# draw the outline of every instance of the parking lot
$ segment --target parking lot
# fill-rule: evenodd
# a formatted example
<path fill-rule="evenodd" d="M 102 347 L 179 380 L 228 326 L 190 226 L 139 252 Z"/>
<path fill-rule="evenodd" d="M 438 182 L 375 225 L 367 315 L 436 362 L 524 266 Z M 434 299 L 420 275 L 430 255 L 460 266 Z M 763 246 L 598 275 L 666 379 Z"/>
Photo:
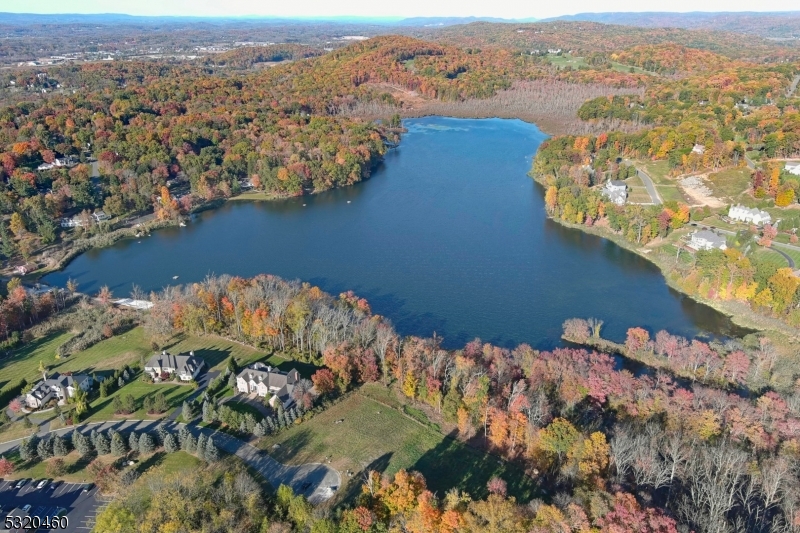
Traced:
<path fill-rule="evenodd" d="M 66 509 L 66 515 L 68 519 L 68 528 L 58 531 L 77 532 L 84 532 L 92 529 L 97 511 L 104 504 L 95 498 L 97 488 L 93 486 L 89 491 L 83 492 L 84 484 L 66 483 L 57 482 L 38 490 L 35 483 L 29 481 L 20 489 L 16 488 L 17 480 L 1 480 L 0 485 L 0 506 L 3 510 L 0 514 L 0 521 L 15 508 L 21 508 L 26 505 L 31 505 L 30 515 L 42 518 L 55 516 L 59 509 Z"/>

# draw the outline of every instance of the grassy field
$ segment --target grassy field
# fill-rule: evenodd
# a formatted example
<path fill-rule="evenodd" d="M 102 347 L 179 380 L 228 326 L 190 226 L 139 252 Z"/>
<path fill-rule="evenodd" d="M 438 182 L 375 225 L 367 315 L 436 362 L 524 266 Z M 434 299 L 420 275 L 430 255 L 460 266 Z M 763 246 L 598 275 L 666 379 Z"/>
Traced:
<path fill-rule="evenodd" d="M 673 201 L 687 203 L 687 199 L 679 189 L 674 185 L 655 185 L 657 191 L 661 197 L 664 202 Z"/>
<path fill-rule="evenodd" d="M 747 168 L 731 168 L 715 173 L 709 174 L 707 182 L 714 195 L 719 198 L 737 199 L 750 186 L 750 170 Z"/>
<path fill-rule="evenodd" d="M 112 420 L 116 418 L 145 419 L 161 418 L 161 416 L 148 415 L 142 407 L 142 403 L 145 398 L 154 396 L 159 392 L 163 392 L 170 408 L 166 415 L 174 408 L 181 406 L 183 401 L 196 389 L 188 385 L 152 384 L 143 382 L 138 379 L 133 380 L 105 398 L 98 398 L 90 403 L 90 415 L 84 421 L 93 421 Z M 138 409 L 133 414 L 122 416 L 115 416 L 112 404 L 114 396 L 130 395 L 134 397 Z"/>
<path fill-rule="evenodd" d="M 66 466 L 66 473 L 56 479 L 74 483 L 90 482 L 93 481 L 86 469 L 86 467 L 94 457 L 82 458 L 75 450 L 63 458 Z M 8 455 L 8 459 L 14 463 L 16 467 L 14 473 L 8 476 L 11 479 L 19 479 L 26 478 L 37 479 L 50 478 L 46 472 L 47 461 L 38 461 L 31 465 L 25 465 L 20 458 L 18 452 L 14 451 Z"/>
<path fill-rule="evenodd" d="M 636 166 L 645 171 L 651 178 L 656 185 L 661 185 L 670 184 L 673 182 L 668 178 L 669 168 L 669 163 L 665 159 L 660 161 L 636 161 Z"/>
<path fill-rule="evenodd" d="M 7 357 L 0 360 L 0 390 L 4 390 L 6 386 L 16 384 L 21 377 L 31 381 L 40 376 L 38 371 L 39 361 L 43 361 L 45 365 L 65 370 L 71 370 L 73 361 L 69 358 L 56 361 L 54 357 L 58 346 L 69 339 L 72 335 L 67 333 L 49 335 L 26 345 L 20 349 L 14 351 Z"/>
<path fill-rule="evenodd" d="M 261 446 L 277 459 L 285 463 L 327 462 L 344 474 L 347 470 L 358 473 L 364 469 L 374 469 L 390 475 L 403 468 L 420 471 L 426 478 L 430 489 L 442 494 L 451 487 L 457 487 L 474 495 L 484 495 L 487 481 L 495 475 L 507 480 L 509 493 L 523 500 L 530 499 L 535 491 L 534 482 L 515 467 L 467 446 L 436 431 L 411 420 L 400 412 L 363 395 L 355 394 L 310 420 L 272 437 L 262 439 Z M 272 449 L 272 444 L 280 444 L 280 448 Z"/>
<path fill-rule="evenodd" d="M 583 57 L 574 57 L 567 54 L 558 55 L 554 54 L 548 54 L 547 58 L 552 65 L 562 69 L 568 66 L 576 69 L 582 66 L 588 66 Z"/>

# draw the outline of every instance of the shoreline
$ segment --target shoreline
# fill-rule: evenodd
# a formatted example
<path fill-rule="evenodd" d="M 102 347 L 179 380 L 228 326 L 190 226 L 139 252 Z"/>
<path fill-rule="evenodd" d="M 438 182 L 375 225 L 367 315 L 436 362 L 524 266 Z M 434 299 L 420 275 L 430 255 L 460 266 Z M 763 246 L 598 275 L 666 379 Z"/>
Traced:
<path fill-rule="evenodd" d="M 653 254 L 647 253 L 640 247 L 630 243 L 620 236 L 605 229 L 594 226 L 588 226 L 570 223 L 553 217 L 547 213 L 547 218 L 562 226 L 596 236 L 610 241 L 616 245 L 646 260 L 657 268 L 668 287 L 683 296 L 708 307 L 727 317 L 733 325 L 756 332 L 773 332 L 791 338 L 796 338 L 799 334 L 794 328 L 774 318 L 758 315 L 748 316 L 734 309 L 727 302 L 716 300 L 710 300 L 697 295 L 688 294 L 675 284 L 668 271 L 666 266 L 654 258 Z M 545 185 L 535 176 L 531 175 L 533 180 L 541 187 Z"/>

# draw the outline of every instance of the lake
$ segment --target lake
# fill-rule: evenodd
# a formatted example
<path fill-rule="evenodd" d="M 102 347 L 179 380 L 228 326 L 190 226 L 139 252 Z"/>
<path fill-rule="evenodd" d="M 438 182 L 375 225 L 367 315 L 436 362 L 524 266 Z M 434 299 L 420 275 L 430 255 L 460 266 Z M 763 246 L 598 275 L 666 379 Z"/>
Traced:
<path fill-rule="evenodd" d="M 196 281 L 211 273 L 246 276 L 269 273 L 310 282 L 333 294 L 350 290 L 369 300 L 374 311 L 391 319 L 400 333 L 428 336 L 436 332 L 448 347 L 457 347 L 476 337 L 507 347 L 524 341 L 542 349 L 558 344 L 563 320 L 572 317 L 596 317 L 605 321 L 604 336 L 623 341 L 627 327 L 637 326 L 689 336 L 700 334 L 724 335 L 741 333 L 725 316 L 670 289 L 655 266 L 607 240 L 558 225 L 545 217 L 542 189 L 527 175 L 537 147 L 547 137 L 533 125 L 516 120 L 488 119 L 478 120 L 432 117 L 405 121 L 408 131 L 399 148 L 391 151 L 370 179 L 354 186 L 307 197 L 271 202 L 228 202 L 221 208 L 198 215 L 187 227 L 161 230 L 139 240 L 124 240 L 109 248 L 89 251 L 72 261 L 65 270 L 45 277 L 46 282 L 63 286 L 70 276 L 78 281 L 80 291 L 92 293 L 107 284 L 118 298 L 128 296 L 134 282 L 148 291 L 172 284 Z"/>

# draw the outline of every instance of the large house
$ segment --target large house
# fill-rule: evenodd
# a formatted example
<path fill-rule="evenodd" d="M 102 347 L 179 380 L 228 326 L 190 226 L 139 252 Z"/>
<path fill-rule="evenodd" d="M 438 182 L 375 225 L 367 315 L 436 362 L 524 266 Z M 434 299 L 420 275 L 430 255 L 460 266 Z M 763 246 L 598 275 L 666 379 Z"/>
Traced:
<path fill-rule="evenodd" d="M 144 370 L 153 377 L 154 380 L 164 379 L 168 379 L 177 374 L 180 380 L 185 381 L 190 381 L 196 378 L 205 364 L 203 359 L 194 355 L 193 350 L 187 354 L 172 355 L 163 350 L 160 354 L 155 354 L 146 362 Z"/>
<path fill-rule="evenodd" d="M 244 394 L 255 394 L 261 397 L 271 396 L 268 403 L 274 408 L 279 400 L 283 406 L 287 407 L 293 403 L 292 393 L 296 384 L 300 378 L 298 371 L 293 369 L 285 373 L 275 368 L 260 363 L 256 363 L 241 371 L 237 376 L 237 390 Z"/>
<path fill-rule="evenodd" d="M 709 230 L 702 230 L 692 233 L 689 246 L 695 250 L 711 250 L 715 249 L 724 250 L 727 248 L 726 239 L 720 235 Z"/>
<path fill-rule="evenodd" d="M 84 226 L 84 221 L 81 215 L 77 215 L 71 218 L 62 218 L 60 222 L 61 227 L 65 228 L 80 227 Z M 98 210 L 91 214 L 91 218 L 95 223 L 99 223 L 106 220 L 109 220 L 111 217 L 101 210 Z"/>
<path fill-rule="evenodd" d="M 616 180 L 610 180 L 606 182 L 605 187 L 602 189 L 602 193 L 614 203 L 618 205 L 623 205 L 626 203 L 627 195 L 627 186 L 624 181 Z"/>
<path fill-rule="evenodd" d="M 728 217 L 733 220 L 754 224 L 759 226 L 771 223 L 771 216 L 768 212 L 754 208 L 748 208 L 738 204 L 730 207 Z"/>
<path fill-rule="evenodd" d="M 51 163 L 43 163 L 37 167 L 37 170 L 42 171 L 51 170 L 57 168 L 69 168 L 75 166 L 77 163 L 76 159 L 72 156 L 67 156 L 63 158 L 57 158 Z"/>
<path fill-rule="evenodd" d="M 63 374 L 56 373 L 49 378 L 44 373 L 42 380 L 35 384 L 33 388 L 25 395 L 25 403 L 32 408 L 41 408 L 54 398 L 60 401 L 74 396 L 78 388 L 87 391 L 91 388 L 93 381 L 91 376 L 84 374 L 74 374 L 67 372 Z"/>
<path fill-rule="evenodd" d="M 789 173 L 795 175 L 800 176 L 800 163 L 790 164 L 792 163 L 787 163 L 785 166 L 785 170 Z"/>

